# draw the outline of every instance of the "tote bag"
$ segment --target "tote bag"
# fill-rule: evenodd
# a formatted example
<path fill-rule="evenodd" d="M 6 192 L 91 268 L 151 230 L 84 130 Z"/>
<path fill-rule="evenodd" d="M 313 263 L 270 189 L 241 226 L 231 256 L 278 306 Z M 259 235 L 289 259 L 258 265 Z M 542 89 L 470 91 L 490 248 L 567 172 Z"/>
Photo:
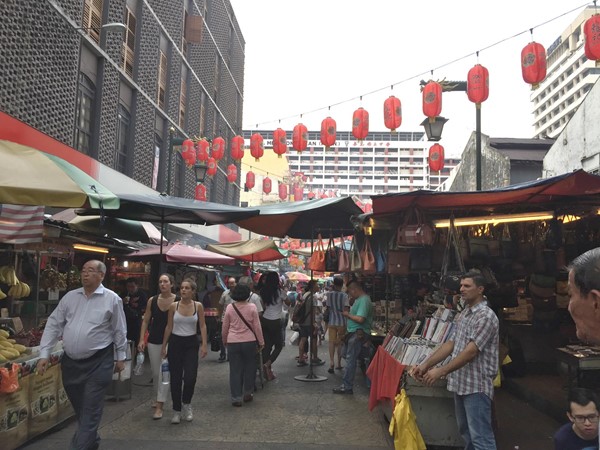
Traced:
<path fill-rule="evenodd" d="M 364 244 L 363 249 L 360 254 L 362 262 L 362 272 L 367 273 L 376 273 L 376 263 L 374 254 L 372 250 L 370 242 L 368 237 L 365 237 L 365 241 Z"/>
<path fill-rule="evenodd" d="M 321 234 L 318 235 L 318 240 L 309 261 L 308 268 L 313 271 L 325 271 L 326 267 L 325 262 L 325 251 L 324 249 Z"/>

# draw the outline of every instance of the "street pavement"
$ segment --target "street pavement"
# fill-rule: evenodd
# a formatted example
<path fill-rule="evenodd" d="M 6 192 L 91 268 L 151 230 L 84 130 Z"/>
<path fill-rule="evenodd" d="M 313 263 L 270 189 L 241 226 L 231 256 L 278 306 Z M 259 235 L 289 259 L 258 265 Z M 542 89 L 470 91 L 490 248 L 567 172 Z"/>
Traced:
<path fill-rule="evenodd" d="M 367 411 L 368 393 L 363 375 L 357 372 L 354 395 L 333 395 L 331 389 L 341 383 L 341 373 L 327 374 L 328 364 L 313 368 L 316 374 L 328 377 L 324 382 L 297 381 L 294 376 L 308 374 L 308 367 L 297 368 L 294 358 L 299 348 L 288 343 L 273 367 L 277 378 L 256 391 L 254 400 L 240 408 L 231 406 L 228 381 L 229 371 L 228 363 L 217 363 L 218 353 L 211 352 L 200 364 L 193 402 L 194 420 L 176 425 L 170 424 L 171 412 L 167 406 L 163 420 L 152 420 L 151 391 L 148 365 L 144 375 L 134 378 L 132 398 L 119 401 L 107 400 L 100 430 L 102 449 L 155 450 L 180 449 L 301 450 L 344 449 L 377 450 L 393 448 L 393 441 L 387 432 L 388 424 L 379 410 Z M 552 448 L 551 436 L 559 424 L 501 389 L 497 396 L 496 404 L 499 425 L 498 449 L 513 450 L 517 444 L 521 450 L 533 449 L 540 450 Z M 75 421 L 71 420 L 62 428 L 48 433 L 21 448 L 29 450 L 67 448 L 75 427 Z M 319 349 L 319 357 L 328 361 L 326 342 Z"/>

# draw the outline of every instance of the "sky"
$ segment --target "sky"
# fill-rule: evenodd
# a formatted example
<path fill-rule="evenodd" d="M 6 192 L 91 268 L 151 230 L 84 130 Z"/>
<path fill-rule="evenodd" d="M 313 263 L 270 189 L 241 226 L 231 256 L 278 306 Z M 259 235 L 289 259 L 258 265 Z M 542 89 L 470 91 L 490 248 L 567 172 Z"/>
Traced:
<path fill-rule="evenodd" d="M 533 40 L 548 48 L 589 3 L 578 0 L 505 0 L 501 2 L 474 0 L 440 1 L 386 0 L 230 0 L 245 41 L 245 66 L 243 126 L 245 130 L 282 128 L 289 131 L 300 121 L 311 130 L 320 130 L 320 122 L 329 115 L 337 121 L 337 130 L 351 130 L 352 112 L 361 106 L 370 112 L 370 131 L 385 131 L 383 120 L 383 101 L 393 94 L 402 102 L 403 121 L 399 131 L 424 131 L 420 124 L 424 120 L 419 80 L 466 80 L 469 69 L 479 62 L 489 70 L 489 98 L 482 106 L 482 132 L 491 137 L 533 137 L 533 119 L 530 100 L 531 86 L 524 82 L 521 75 L 520 52 L 532 39 L 529 29 L 533 28 Z M 475 127 L 475 107 L 463 92 L 445 92 L 441 115 L 449 119 L 445 126 L 441 142 L 448 157 L 459 157 Z"/>

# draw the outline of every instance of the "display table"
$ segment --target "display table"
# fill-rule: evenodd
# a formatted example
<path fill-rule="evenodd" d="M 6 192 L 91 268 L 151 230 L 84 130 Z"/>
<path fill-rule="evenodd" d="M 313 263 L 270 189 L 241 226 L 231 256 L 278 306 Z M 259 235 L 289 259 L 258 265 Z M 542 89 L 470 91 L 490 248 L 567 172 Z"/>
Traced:
<path fill-rule="evenodd" d="M 61 423 L 75 414 L 63 388 L 60 362 L 63 352 L 61 350 L 52 353 L 50 357 L 50 366 L 43 376 L 34 372 L 40 355 L 35 353 L 25 356 L 13 361 L 21 365 L 21 377 L 19 381 L 19 388 L 16 392 L 9 394 L 0 394 L 0 447 L 4 450 L 12 450 Z"/>
<path fill-rule="evenodd" d="M 571 346 L 567 347 L 556 348 L 557 360 L 567 365 L 568 369 L 568 385 L 569 389 L 580 386 L 582 372 L 591 371 L 600 371 L 600 349 L 581 346 Z"/>

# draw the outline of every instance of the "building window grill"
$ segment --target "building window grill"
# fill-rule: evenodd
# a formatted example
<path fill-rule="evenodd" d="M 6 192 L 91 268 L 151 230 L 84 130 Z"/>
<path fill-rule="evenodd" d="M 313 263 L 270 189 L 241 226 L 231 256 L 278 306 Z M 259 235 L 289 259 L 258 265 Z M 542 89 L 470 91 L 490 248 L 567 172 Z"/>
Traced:
<path fill-rule="evenodd" d="M 130 115 L 123 105 L 119 105 L 118 115 L 117 138 L 115 157 L 115 169 L 122 173 L 126 174 L 127 172 L 128 146 L 130 130 Z"/>
<path fill-rule="evenodd" d="M 79 87 L 77 97 L 77 112 L 75 134 L 75 148 L 85 154 L 90 154 L 91 137 L 93 130 L 93 117 L 95 93 L 95 87 L 91 80 L 81 72 L 79 75 Z"/>

